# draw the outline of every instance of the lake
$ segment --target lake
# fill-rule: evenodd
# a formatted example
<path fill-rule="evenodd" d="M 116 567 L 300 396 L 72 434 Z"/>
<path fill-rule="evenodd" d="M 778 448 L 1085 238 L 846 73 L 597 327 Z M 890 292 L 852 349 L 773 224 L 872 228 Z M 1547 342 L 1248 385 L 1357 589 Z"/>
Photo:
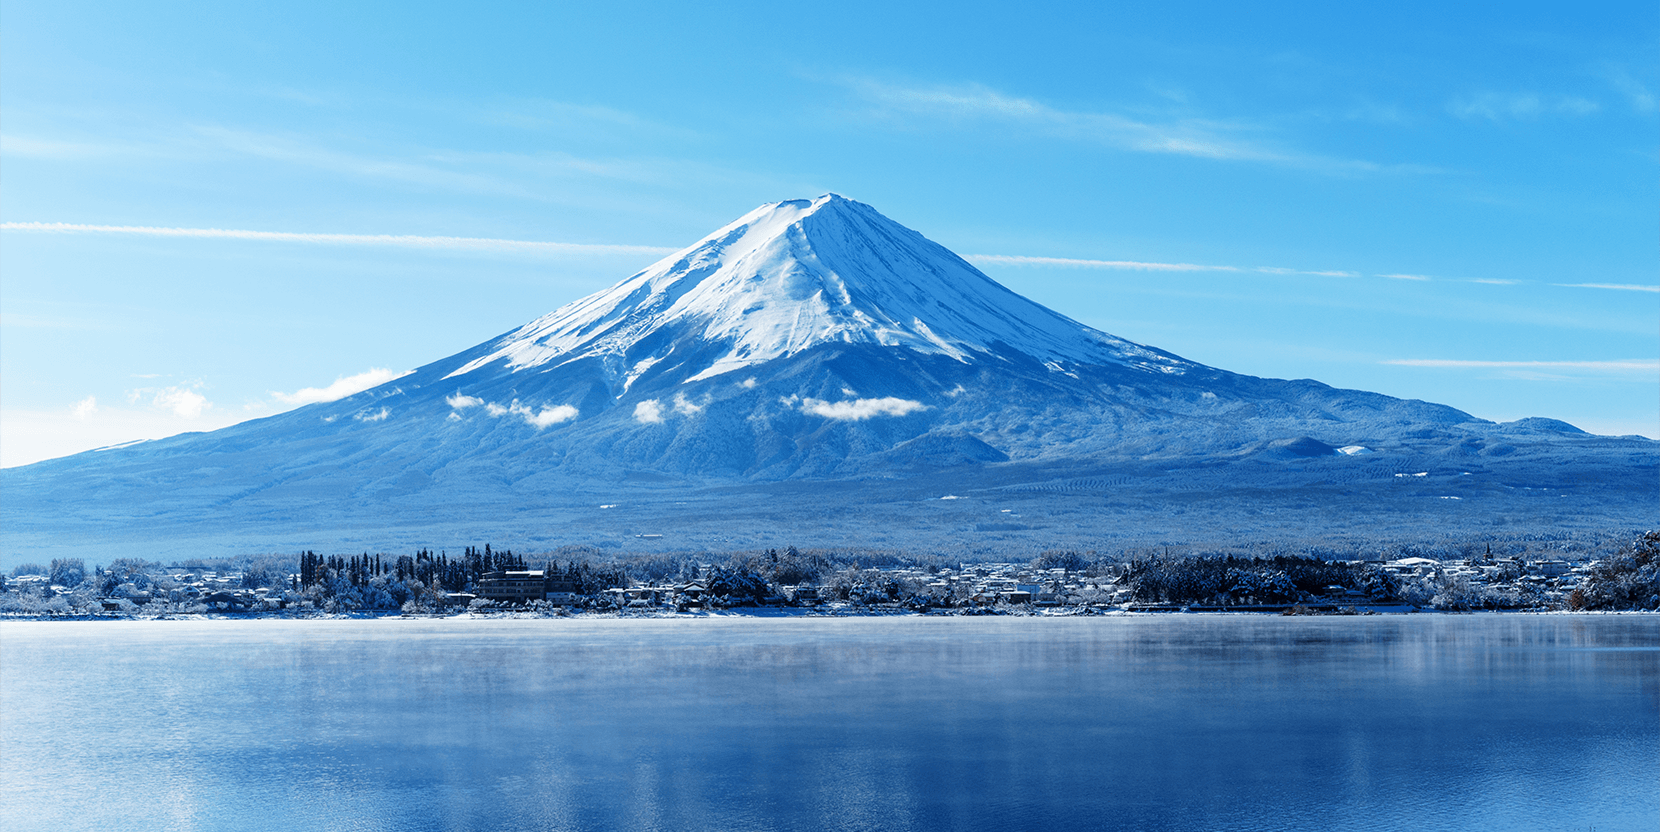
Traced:
<path fill-rule="evenodd" d="M 1083 618 L 874 618 L 504 619 L 13 622 L 0 624 L 0 820 L 5 830 L 149 829 L 168 830 L 820 830 L 1119 829 L 1142 830 L 1655 830 L 1660 807 L 1660 615 L 1476 615 L 1301 617 L 1174 614 Z"/>

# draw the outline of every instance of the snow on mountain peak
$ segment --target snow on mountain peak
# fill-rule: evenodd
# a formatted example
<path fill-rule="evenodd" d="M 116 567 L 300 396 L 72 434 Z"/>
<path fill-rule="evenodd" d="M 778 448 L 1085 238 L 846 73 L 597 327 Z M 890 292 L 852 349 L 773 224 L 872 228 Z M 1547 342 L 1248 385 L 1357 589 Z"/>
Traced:
<path fill-rule="evenodd" d="M 1082 325 L 1006 289 L 951 252 L 866 205 L 832 193 L 817 197 L 767 204 L 608 289 L 573 302 L 498 339 L 487 353 L 449 374 L 452 378 L 502 361 L 512 371 L 597 356 L 626 386 L 679 351 L 683 360 L 704 344 L 723 344 L 726 350 L 687 380 L 692 382 L 790 355 L 824 343 L 877 344 L 969 361 L 1014 350 L 1047 362 L 1129 363 L 1167 372 L 1184 370 L 1186 362 Z M 655 349 L 639 349 L 649 336 Z"/>

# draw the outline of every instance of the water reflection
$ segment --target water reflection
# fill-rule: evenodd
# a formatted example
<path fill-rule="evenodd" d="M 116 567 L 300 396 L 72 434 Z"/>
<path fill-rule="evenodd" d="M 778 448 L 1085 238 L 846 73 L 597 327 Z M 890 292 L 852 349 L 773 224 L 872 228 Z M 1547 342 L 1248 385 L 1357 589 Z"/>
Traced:
<path fill-rule="evenodd" d="M 4 624 L 0 635 L 4 783 L 0 795 L 7 830 L 133 825 L 167 829 L 942 829 L 1090 827 L 1148 829 L 1651 829 L 1660 810 L 1655 794 L 1660 619 L 1640 616 L 1444 616 L 1317 618 L 1170 616 L 1098 619 L 934 619 L 174 622 Z M 114 790 L 122 800 L 84 800 Z"/>

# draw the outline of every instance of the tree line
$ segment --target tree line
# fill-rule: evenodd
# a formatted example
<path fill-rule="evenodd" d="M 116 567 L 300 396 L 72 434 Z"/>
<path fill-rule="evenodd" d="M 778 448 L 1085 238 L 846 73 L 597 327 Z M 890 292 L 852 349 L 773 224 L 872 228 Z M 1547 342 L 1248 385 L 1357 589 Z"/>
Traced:
<path fill-rule="evenodd" d="M 535 561 L 489 544 L 467 547 L 455 558 L 423 548 L 412 555 L 319 555 L 309 549 L 296 558 L 271 557 L 191 562 L 191 568 L 241 574 L 240 589 L 262 589 L 286 606 L 337 612 L 356 610 L 429 610 L 444 607 L 454 594 L 474 591 L 487 573 L 537 567 L 548 571 L 550 579 L 582 596 L 578 604 L 602 607 L 614 601 L 604 590 L 639 584 L 656 585 L 702 581 L 713 603 L 741 606 L 784 595 L 788 587 L 812 586 L 823 600 L 924 609 L 975 606 L 988 600 L 964 581 L 942 583 L 932 579 L 941 569 L 959 565 L 939 557 L 878 550 L 802 550 L 792 547 L 717 555 L 706 553 L 618 556 L 588 547 L 566 547 Z M 1373 564 L 1331 560 L 1309 555 L 1140 554 L 1127 560 L 1068 550 L 1045 552 L 1028 566 L 1089 579 L 1065 601 L 1089 605 L 1127 596 L 1137 603 L 1230 606 L 1293 604 L 1328 594 L 1333 586 L 1371 602 L 1401 601 L 1438 609 L 1519 609 L 1557 605 L 1570 609 L 1660 609 L 1660 532 L 1650 531 L 1616 554 L 1597 561 L 1565 598 L 1548 598 L 1510 562 L 1488 563 L 1497 577 L 1481 585 L 1450 569 L 1415 578 L 1397 578 Z M 81 558 L 59 558 L 47 565 L 22 564 L 11 575 L 46 575 L 50 586 L 28 585 L 29 599 L 8 591 L 0 601 L 0 612 L 40 609 L 63 589 L 68 590 L 52 610 L 92 609 L 99 598 L 148 598 L 193 610 L 191 598 L 170 575 L 179 568 L 124 557 L 89 571 Z M 893 567 L 908 567 L 907 574 L 894 574 Z"/>

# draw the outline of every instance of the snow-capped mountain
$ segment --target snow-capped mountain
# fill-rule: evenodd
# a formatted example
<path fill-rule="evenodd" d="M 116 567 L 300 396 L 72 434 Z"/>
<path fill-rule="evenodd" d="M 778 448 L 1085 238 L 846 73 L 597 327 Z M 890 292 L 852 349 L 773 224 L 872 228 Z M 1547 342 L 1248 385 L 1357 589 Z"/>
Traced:
<path fill-rule="evenodd" d="M 159 527 L 218 528 L 223 535 L 287 527 L 294 546 L 359 528 L 445 529 L 507 516 L 545 525 L 572 524 L 575 509 L 627 492 L 638 505 L 647 493 L 796 482 L 767 509 L 816 516 L 827 493 L 841 489 L 841 505 L 864 509 L 878 483 L 954 482 L 953 489 L 1019 488 L 1087 470 L 1080 482 L 1122 484 L 1137 471 L 1180 477 L 1176 490 L 1253 482 L 1295 489 L 1314 483 L 1398 485 L 1394 475 L 1436 460 L 1474 478 L 1481 470 L 1604 471 L 1587 477 L 1599 487 L 1653 472 L 1656 442 L 1591 436 L 1548 418 L 1496 425 L 1453 408 L 1323 385 L 1236 375 L 1092 329 L 1009 291 L 949 251 L 859 202 L 829 195 L 762 206 L 646 270 L 491 340 L 363 393 L 218 430 L 4 470 L 4 544 L 55 539 L 64 529 L 101 529 L 100 535 L 160 534 Z M 594 516 L 579 524 L 585 535 L 611 521 Z"/>
<path fill-rule="evenodd" d="M 969 362 L 1015 350 L 1045 361 L 1136 364 L 1177 372 L 1191 363 L 1086 327 L 1007 290 L 946 249 L 862 204 L 831 193 L 816 198 L 764 205 L 679 252 L 611 288 L 563 307 L 498 340 L 490 351 L 450 373 L 451 378 L 501 362 L 514 371 L 597 358 L 626 388 L 652 368 L 685 367 L 695 370 L 686 381 L 698 381 L 832 344 L 892 347 Z"/>

